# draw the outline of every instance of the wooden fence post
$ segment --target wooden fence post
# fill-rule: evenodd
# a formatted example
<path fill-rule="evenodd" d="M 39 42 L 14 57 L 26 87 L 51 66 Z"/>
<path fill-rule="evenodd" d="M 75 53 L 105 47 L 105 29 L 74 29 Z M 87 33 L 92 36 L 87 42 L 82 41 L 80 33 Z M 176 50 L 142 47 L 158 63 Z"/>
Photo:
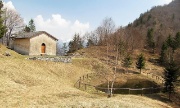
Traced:
<path fill-rule="evenodd" d="M 96 86 L 92 86 L 95 90 L 98 94 L 98 90 Z"/>
<path fill-rule="evenodd" d="M 151 87 L 151 95 L 153 92 L 153 87 Z"/>
<path fill-rule="evenodd" d="M 143 87 L 141 91 L 141 97 L 143 94 Z"/>
<path fill-rule="evenodd" d="M 86 89 L 86 83 L 85 85 L 85 91 Z"/>
<path fill-rule="evenodd" d="M 79 83 L 79 89 L 81 85 L 81 78 L 80 76 Z"/>

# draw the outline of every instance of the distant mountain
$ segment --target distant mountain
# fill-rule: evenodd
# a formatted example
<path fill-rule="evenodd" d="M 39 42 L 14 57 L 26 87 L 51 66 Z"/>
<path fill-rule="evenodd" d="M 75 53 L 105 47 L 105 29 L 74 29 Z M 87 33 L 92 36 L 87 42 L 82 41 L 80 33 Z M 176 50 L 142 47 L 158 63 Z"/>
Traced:
<path fill-rule="evenodd" d="M 67 48 L 67 50 L 69 50 L 69 46 L 68 48 L 69 42 L 65 42 L 61 40 L 59 39 L 57 42 L 57 55 L 65 55 L 63 45 L 65 43 Z"/>

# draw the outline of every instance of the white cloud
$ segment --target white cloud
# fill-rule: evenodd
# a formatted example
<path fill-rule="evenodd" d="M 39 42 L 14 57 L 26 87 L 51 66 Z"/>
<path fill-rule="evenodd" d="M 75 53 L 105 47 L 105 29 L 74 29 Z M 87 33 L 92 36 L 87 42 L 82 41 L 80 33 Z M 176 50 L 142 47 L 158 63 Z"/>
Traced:
<path fill-rule="evenodd" d="M 86 33 L 85 32 L 85 30 L 89 29 L 89 23 L 84 23 L 84 24 L 80 22 L 79 22 L 77 19 L 71 27 L 71 30 L 74 32 L 82 34 Z"/>
<path fill-rule="evenodd" d="M 4 7 L 9 9 L 16 10 L 12 2 L 13 1 L 8 1 L 6 4 L 4 1 L 3 5 L 4 3 Z"/>
<path fill-rule="evenodd" d="M 89 30 L 90 26 L 88 22 L 86 23 L 81 23 L 81 22 L 77 20 L 73 23 L 72 22 L 62 18 L 60 14 L 53 14 L 52 17 L 46 20 L 44 19 L 42 15 L 39 15 L 34 19 L 36 26 L 37 31 L 46 31 L 59 39 L 64 40 L 62 41 L 66 41 L 72 39 L 72 37 L 73 37 L 75 33 L 79 33 L 83 35 L 85 32 Z"/>

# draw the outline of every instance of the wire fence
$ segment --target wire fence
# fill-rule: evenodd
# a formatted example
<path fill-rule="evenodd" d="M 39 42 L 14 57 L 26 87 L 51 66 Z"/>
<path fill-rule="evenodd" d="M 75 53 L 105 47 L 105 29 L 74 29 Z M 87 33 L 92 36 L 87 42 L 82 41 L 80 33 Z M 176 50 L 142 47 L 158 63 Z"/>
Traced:
<path fill-rule="evenodd" d="M 149 94 L 158 93 L 162 91 L 163 87 L 151 87 L 147 88 L 112 88 L 114 94 L 141 94 L 141 95 L 145 94 Z M 85 75 L 79 78 L 79 80 L 73 85 L 76 87 L 80 89 L 87 90 L 88 88 L 92 88 L 93 87 L 97 92 L 100 91 L 107 93 L 109 93 L 109 90 L 110 88 L 101 87 L 92 85 L 88 83 L 87 83 L 89 78 L 94 74 L 91 73 L 86 75 Z M 154 75 L 154 76 L 151 74 L 147 73 L 147 76 L 156 79 L 154 80 L 162 81 L 163 84 L 165 82 L 161 80 L 159 76 L 158 77 Z"/>
<path fill-rule="evenodd" d="M 165 82 L 163 77 L 149 72 L 143 72 L 140 74 L 142 74 L 148 77 L 149 78 L 153 79 L 155 82 L 163 85 L 164 83 Z"/>

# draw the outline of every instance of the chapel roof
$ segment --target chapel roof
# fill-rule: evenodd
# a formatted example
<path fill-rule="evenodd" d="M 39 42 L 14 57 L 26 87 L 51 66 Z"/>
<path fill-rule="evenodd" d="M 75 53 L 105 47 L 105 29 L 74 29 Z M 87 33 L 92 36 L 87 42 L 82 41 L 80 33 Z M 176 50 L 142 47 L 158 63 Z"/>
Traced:
<path fill-rule="evenodd" d="M 44 33 L 45 34 L 54 39 L 54 40 L 58 40 L 58 39 L 45 31 L 37 31 L 35 32 L 21 32 L 11 37 L 11 38 L 20 39 L 31 38 L 37 36 L 38 36 Z"/>

